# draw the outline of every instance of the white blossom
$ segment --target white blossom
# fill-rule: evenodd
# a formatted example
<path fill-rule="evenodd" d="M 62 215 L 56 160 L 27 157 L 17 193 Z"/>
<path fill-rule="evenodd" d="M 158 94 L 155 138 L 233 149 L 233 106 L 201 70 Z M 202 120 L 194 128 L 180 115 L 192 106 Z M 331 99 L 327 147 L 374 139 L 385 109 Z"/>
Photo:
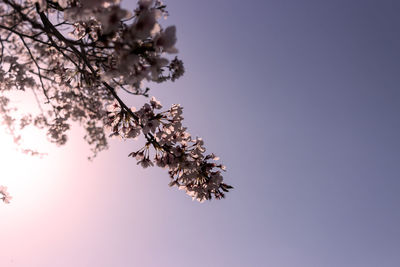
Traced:
<path fill-rule="evenodd" d="M 171 53 L 177 53 L 178 51 L 174 46 L 177 40 L 176 35 L 176 27 L 174 26 L 169 26 L 162 32 L 157 36 L 156 41 L 156 45 L 160 47 L 164 52 Z"/>
<path fill-rule="evenodd" d="M 162 107 L 162 106 L 159 100 L 158 102 L 157 99 L 153 96 L 150 101 L 150 103 L 153 109 L 161 109 Z"/>
<path fill-rule="evenodd" d="M 116 31 L 121 24 L 121 19 L 127 18 L 130 14 L 129 12 L 123 9 L 122 9 L 118 6 L 113 6 L 98 12 L 94 13 L 94 16 L 101 24 L 103 34 L 108 34 L 113 32 Z"/>

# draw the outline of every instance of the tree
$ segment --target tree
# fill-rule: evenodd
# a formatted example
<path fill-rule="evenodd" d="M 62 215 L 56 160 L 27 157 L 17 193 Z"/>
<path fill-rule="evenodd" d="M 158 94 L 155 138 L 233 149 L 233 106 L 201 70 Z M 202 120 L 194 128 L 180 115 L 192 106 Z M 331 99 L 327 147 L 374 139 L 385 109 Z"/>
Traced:
<path fill-rule="evenodd" d="M 166 7 L 161 1 L 147 0 L 139 0 L 137 7 L 132 13 L 122 8 L 117 0 L 3 0 L 0 4 L 0 65 L 0 113 L 9 133 L 13 135 L 16 143 L 20 140 L 19 129 L 32 125 L 46 130 L 48 139 L 58 145 L 64 145 L 67 141 L 67 135 L 71 122 L 79 122 L 86 131 L 85 139 L 90 145 L 94 156 L 108 147 L 107 140 L 108 135 L 125 139 L 134 139 L 141 135 L 146 139 L 145 144 L 140 150 L 130 153 L 143 168 L 156 165 L 167 169 L 171 179 L 170 186 L 175 186 L 185 190 L 187 194 L 200 201 L 222 198 L 232 187 L 223 182 L 221 171 L 225 171 L 225 166 L 215 163 L 219 158 L 213 154 L 206 154 L 202 138 L 193 138 L 182 124 L 182 107 L 177 104 L 161 112 L 162 104 L 153 97 L 140 109 L 129 108 L 120 97 L 118 92 L 123 91 L 132 95 L 148 97 L 149 88 L 144 88 L 143 81 L 161 83 L 169 80 L 174 81 L 183 75 L 184 69 L 182 61 L 176 57 L 167 56 L 177 53 L 176 45 L 176 26 L 162 27 L 157 20 L 168 15 Z M 28 114 L 19 119 L 13 117 L 13 109 L 9 107 L 10 99 L 4 92 L 15 90 L 21 91 L 30 90 L 34 93 L 40 112 L 39 114 Z M 0 193 L 4 202 L 9 202 L 10 197 L 4 187 L 0 187 Z M 39 152 L 24 148 L 24 152 L 35 155 Z"/>

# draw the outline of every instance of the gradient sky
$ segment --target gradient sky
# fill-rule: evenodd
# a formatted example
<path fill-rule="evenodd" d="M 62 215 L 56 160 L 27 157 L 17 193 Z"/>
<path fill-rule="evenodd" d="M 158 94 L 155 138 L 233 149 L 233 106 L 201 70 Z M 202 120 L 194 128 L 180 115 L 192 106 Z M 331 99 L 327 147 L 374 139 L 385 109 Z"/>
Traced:
<path fill-rule="evenodd" d="M 225 200 L 200 203 L 194 202 L 182 192 L 168 187 L 169 178 L 165 170 L 155 168 L 143 170 L 127 154 L 140 146 L 140 142 L 111 141 L 111 148 L 91 163 L 86 160 L 89 151 L 82 141 L 82 130 L 72 130 L 70 143 L 62 148 L 46 147 L 50 155 L 41 160 L 19 155 L 10 158 L 11 148 L 0 150 L 2 164 L 8 171 L 0 176 L 0 185 L 10 178 L 20 182 L 9 183 L 9 191 L 15 197 L 10 205 L 0 205 L 0 266 L 36 267 L 97 267 L 118 266 L 159 267 L 242 266 L 302 267 L 398 267 L 400 262 L 400 44 L 400 2 L 396 0 L 342 0 L 328 1 L 306 0 L 243 1 L 223 0 L 165 0 L 171 15 L 165 24 L 176 24 L 178 32 L 178 47 L 187 71 L 178 82 L 152 86 L 152 92 L 166 106 L 177 102 L 184 106 L 185 121 L 192 135 L 203 137 L 209 151 L 215 152 L 227 166 L 226 181 L 235 187 Z M 138 106 L 144 99 L 127 99 Z M 132 9 L 135 2 L 124 0 L 124 4 Z"/>

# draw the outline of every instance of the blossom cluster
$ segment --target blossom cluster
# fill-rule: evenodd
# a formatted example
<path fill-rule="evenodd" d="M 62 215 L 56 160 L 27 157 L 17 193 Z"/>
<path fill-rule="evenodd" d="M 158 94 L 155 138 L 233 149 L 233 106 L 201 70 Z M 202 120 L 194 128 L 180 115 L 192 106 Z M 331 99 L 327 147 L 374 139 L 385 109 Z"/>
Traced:
<path fill-rule="evenodd" d="M 130 153 L 129 156 L 137 159 L 137 164 L 145 168 L 156 165 L 159 167 L 167 169 L 171 180 L 169 184 L 183 190 L 194 199 L 199 201 L 210 200 L 213 196 L 218 199 L 225 197 L 223 192 L 228 192 L 232 187 L 224 183 L 221 172 L 226 170 L 225 165 L 214 163 L 220 158 L 213 154 L 205 154 L 206 150 L 204 146 L 204 141 L 199 137 L 194 138 L 187 132 L 187 128 L 182 126 L 182 107 L 176 104 L 164 111 L 159 111 L 162 107 L 161 103 L 152 97 L 150 101 L 137 111 L 133 108 L 126 112 L 117 101 L 109 107 L 109 120 L 108 125 L 111 132 L 111 136 L 118 136 L 125 139 L 131 138 L 135 138 L 142 134 L 146 137 L 147 141 L 145 145 L 137 151 Z"/>
<path fill-rule="evenodd" d="M 171 61 L 164 54 L 174 54 L 178 52 L 176 46 L 176 26 L 169 26 L 163 29 L 159 21 L 161 17 L 166 17 L 168 13 L 165 9 L 165 5 L 160 1 L 148 0 L 140 0 L 136 9 L 133 14 L 119 5 L 119 1 L 111 0 L 96 1 L 90 0 L 76 1 L 76 7 L 66 8 L 64 14 L 66 21 L 74 23 L 74 29 L 71 33 L 75 39 L 91 42 L 99 42 L 103 52 L 112 47 L 112 53 L 108 54 L 107 62 L 102 62 L 99 72 L 103 80 L 112 83 L 132 86 L 136 91 L 140 91 L 144 80 L 158 82 L 169 80 L 173 81 L 183 75 L 184 71 L 182 62 L 176 58 Z M 122 23 L 121 20 L 132 20 L 132 23 Z"/>
<path fill-rule="evenodd" d="M 182 61 L 175 55 L 178 51 L 176 47 L 176 26 L 163 26 L 160 20 L 169 16 L 165 5 L 159 0 L 138 0 L 137 7 L 132 12 L 121 7 L 120 0 L 1 0 L 0 5 L 0 120 L 7 128 L 17 142 L 23 137 L 23 129 L 30 125 L 46 130 L 48 139 L 58 145 L 64 145 L 68 139 L 68 133 L 72 122 L 76 122 L 86 130 L 84 138 L 91 147 L 93 157 L 108 147 L 106 128 L 111 131 L 111 136 L 134 139 L 143 135 L 147 141 L 144 147 L 129 155 L 135 158 L 143 168 L 156 165 L 167 169 L 171 178 L 170 186 L 175 186 L 185 191 L 195 199 L 202 201 L 213 197 L 222 198 L 231 187 L 223 182 L 222 173 L 226 168 L 217 162 L 218 158 L 213 154 L 206 154 L 202 138 L 193 138 L 183 125 L 182 106 L 174 105 L 165 111 L 161 111 L 161 103 L 154 98 L 138 110 L 128 108 L 121 99 L 120 93 L 148 97 L 149 88 L 143 85 L 148 82 L 156 82 L 177 81 L 184 73 L 185 69 Z M 38 111 L 16 116 L 16 112 L 8 95 L 8 91 L 31 91 L 33 99 L 37 102 Z M 28 153 L 37 155 L 37 151 L 22 149 Z"/>
<path fill-rule="evenodd" d="M 8 204 L 12 198 L 9 194 L 7 190 L 7 187 L 5 186 L 0 186 L 0 195 L 3 197 L 0 197 L 0 198 L 3 202 Z"/>

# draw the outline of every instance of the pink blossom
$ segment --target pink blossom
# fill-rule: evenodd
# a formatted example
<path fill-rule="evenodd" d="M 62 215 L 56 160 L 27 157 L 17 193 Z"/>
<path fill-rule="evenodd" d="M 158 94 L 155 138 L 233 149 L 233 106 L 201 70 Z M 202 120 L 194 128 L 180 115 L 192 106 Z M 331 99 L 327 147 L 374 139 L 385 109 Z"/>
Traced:
<path fill-rule="evenodd" d="M 0 198 L 1 199 L 2 199 L 4 203 L 5 203 L 9 204 L 11 199 L 12 199 L 12 198 L 7 191 L 7 187 L 5 186 L 0 186 L 0 194 L 4 197 Z"/>

